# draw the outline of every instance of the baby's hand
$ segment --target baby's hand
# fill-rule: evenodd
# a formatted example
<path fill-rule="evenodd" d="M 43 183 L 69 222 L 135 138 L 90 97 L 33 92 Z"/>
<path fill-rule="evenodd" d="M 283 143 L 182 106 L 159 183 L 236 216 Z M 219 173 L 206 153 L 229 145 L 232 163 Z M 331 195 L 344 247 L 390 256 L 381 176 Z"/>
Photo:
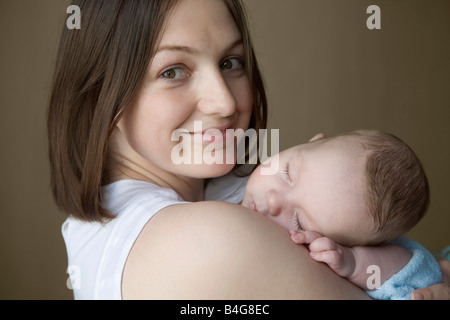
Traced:
<path fill-rule="evenodd" d="M 309 244 L 310 255 L 314 260 L 325 263 L 335 272 L 339 275 L 346 278 L 351 276 L 354 273 L 356 264 L 353 249 L 339 245 L 331 239 L 323 236 L 317 232 L 309 231 L 295 232 L 297 231 L 290 231 L 291 239 L 298 244 Z"/>

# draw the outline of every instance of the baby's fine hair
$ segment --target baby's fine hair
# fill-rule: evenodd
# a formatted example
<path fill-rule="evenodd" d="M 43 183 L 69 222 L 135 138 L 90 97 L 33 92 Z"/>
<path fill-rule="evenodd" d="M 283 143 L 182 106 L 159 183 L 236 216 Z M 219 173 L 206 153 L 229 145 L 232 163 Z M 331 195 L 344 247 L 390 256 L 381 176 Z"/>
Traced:
<path fill-rule="evenodd" d="M 394 135 L 375 130 L 357 130 L 342 135 L 354 137 L 360 142 L 366 155 L 365 171 L 367 184 L 366 197 L 366 205 L 374 219 L 376 235 L 369 245 L 377 245 L 385 243 L 401 235 L 409 230 L 419 222 L 427 211 L 430 200 L 429 184 L 423 167 L 418 157 L 408 145 Z"/>

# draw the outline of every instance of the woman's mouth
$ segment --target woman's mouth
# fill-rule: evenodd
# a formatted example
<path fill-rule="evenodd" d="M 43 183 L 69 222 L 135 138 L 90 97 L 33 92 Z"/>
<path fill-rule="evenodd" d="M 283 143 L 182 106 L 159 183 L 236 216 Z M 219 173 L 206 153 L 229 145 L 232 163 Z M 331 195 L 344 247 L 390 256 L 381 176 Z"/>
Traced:
<path fill-rule="evenodd" d="M 229 124 L 221 126 L 211 127 L 203 131 L 191 132 L 190 133 L 192 137 L 193 135 L 194 140 L 201 140 L 202 142 L 206 142 L 210 143 L 215 142 L 217 143 L 224 142 L 230 137 L 234 135 L 233 124 Z"/>

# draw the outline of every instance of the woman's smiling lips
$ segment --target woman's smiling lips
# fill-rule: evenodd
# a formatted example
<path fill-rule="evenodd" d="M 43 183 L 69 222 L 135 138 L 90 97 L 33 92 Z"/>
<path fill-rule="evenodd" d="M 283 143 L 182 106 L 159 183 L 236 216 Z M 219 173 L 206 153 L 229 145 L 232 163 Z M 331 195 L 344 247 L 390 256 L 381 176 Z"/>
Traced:
<path fill-rule="evenodd" d="M 191 136 L 193 136 L 195 141 L 197 139 L 201 140 L 200 139 L 200 137 L 203 142 L 222 142 L 227 140 L 229 134 L 230 136 L 234 134 L 233 130 L 227 131 L 228 129 L 232 129 L 234 124 L 233 123 L 229 123 L 225 125 L 212 126 L 205 130 L 201 131 L 193 132 L 189 132 Z"/>

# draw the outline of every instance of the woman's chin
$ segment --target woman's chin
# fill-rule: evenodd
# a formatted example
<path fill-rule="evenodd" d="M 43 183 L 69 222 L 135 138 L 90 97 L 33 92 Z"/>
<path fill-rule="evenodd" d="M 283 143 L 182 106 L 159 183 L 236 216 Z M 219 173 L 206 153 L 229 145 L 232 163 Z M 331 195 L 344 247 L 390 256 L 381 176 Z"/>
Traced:
<path fill-rule="evenodd" d="M 204 179 L 220 177 L 227 174 L 232 171 L 235 166 L 234 164 L 201 164 L 197 165 L 189 165 L 189 167 L 184 174 L 193 178 Z"/>

